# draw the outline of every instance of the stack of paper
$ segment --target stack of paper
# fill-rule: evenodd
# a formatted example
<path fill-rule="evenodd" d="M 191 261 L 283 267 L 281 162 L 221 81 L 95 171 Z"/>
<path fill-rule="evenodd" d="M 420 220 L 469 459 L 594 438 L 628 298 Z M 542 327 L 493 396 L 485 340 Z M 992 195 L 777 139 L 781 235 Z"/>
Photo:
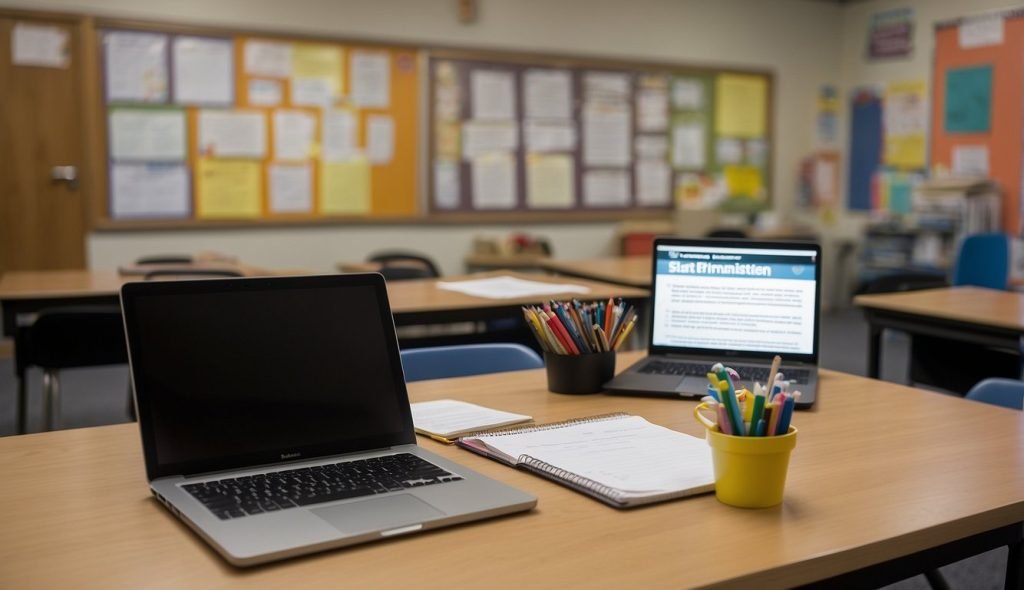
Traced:
<path fill-rule="evenodd" d="M 453 400 L 436 400 L 411 404 L 414 425 L 417 432 L 445 442 L 450 443 L 462 435 L 490 430 L 504 426 L 531 421 L 530 416 L 492 409 L 470 403 Z"/>

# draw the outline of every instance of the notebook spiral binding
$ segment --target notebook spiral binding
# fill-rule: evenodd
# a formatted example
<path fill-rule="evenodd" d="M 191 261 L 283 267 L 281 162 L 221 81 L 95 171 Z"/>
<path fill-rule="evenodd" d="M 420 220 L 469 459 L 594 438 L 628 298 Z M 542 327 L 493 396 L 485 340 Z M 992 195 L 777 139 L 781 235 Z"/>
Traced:
<path fill-rule="evenodd" d="M 615 501 L 621 501 L 622 493 L 615 489 L 585 477 L 576 474 L 527 455 L 522 455 L 519 459 L 520 464 L 533 470 L 552 476 L 557 481 L 563 482 L 569 486 L 594 495 L 609 498 Z M 581 420 L 581 422 L 589 420 Z"/>
<path fill-rule="evenodd" d="M 512 435 L 563 428 L 588 423 L 620 418 L 629 416 L 629 414 L 622 412 L 617 412 L 573 419 L 541 425 L 526 426 L 503 428 L 485 432 L 479 435 L 490 437 L 499 436 Z"/>

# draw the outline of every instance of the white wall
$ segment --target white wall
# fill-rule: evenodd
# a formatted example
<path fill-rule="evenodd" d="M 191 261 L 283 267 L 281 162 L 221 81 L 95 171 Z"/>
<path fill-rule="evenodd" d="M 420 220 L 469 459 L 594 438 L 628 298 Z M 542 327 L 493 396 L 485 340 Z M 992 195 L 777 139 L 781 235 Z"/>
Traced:
<path fill-rule="evenodd" d="M 479 22 L 468 26 L 457 23 L 453 0 L 0 0 L 3 5 L 226 26 L 245 29 L 262 29 L 436 44 L 765 68 L 776 72 L 774 190 L 777 206 L 784 211 L 793 207 L 797 162 L 812 148 L 814 100 L 820 85 L 838 82 L 840 5 L 804 0 L 479 0 Z M 233 253 L 254 264 L 279 264 L 329 270 L 334 259 L 362 259 L 367 252 L 382 245 L 418 248 L 436 257 L 446 272 L 457 272 L 475 229 L 467 226 L 372 226 L 354 226 L 173 232 L 94 232 L 89 238 L 89 262 L 93 268 L 111 268 L 146 252 L 190 251 L 213 247 Z M 550 236 L 559 257 L 613 253 L 614 223 L 518 226 L 517 228 Z M 505 233 L 506 228 L 491 226 L 490 233 Z"/>

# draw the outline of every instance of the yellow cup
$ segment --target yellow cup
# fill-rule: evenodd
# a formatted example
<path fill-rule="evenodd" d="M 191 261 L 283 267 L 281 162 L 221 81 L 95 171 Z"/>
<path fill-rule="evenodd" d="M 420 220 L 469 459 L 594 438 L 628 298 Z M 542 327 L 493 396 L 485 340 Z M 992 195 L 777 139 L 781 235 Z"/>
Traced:
<path fill-rule="evenodd" d="M 760 508 L 778 505 L 782 502 L 790 454 L 796 443 L 797 428 L 791 426 L 786 435 L 758 437 L 725 435 L 716 427 L 707 429 L 707 440 L 711 447 L 715 478 L 717 500 L 728 505 L 747 508 Z M 694 410 L 699 420 L 707 426 L 708 422 L 698 413 L 703 403 Z"/>

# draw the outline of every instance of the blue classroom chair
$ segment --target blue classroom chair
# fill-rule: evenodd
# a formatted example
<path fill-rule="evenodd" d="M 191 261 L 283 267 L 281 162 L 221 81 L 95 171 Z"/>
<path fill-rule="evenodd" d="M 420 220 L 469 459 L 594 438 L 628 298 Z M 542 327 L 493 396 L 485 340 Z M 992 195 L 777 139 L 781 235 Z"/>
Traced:
<path fill-rule="evenodd" d="M 975 286 L 1003 290 L 1008 289 L 1010 257 L 1010 241 L 1007 234 L 999 233 L 985 233 L 967 236 L 960 245 L 952 279 L 953 286 Z"/>
<path fill-rule="evenodd" d="M 545 364 L 536 352 L 520 344 L 504 343 L 488 343 L 433 347 L 401 350 L 401 358 L 407 382 L 454 377 L 469 376 L 489 373 L 542 368 Z"/>
<path fill-rule="evenodd" d="M 1018 410 L 1024 410 L 1024 381 L 1002 378 L 988 378 L 978 383 L 969 390 L 965 397 L 968 399 Z"/>

